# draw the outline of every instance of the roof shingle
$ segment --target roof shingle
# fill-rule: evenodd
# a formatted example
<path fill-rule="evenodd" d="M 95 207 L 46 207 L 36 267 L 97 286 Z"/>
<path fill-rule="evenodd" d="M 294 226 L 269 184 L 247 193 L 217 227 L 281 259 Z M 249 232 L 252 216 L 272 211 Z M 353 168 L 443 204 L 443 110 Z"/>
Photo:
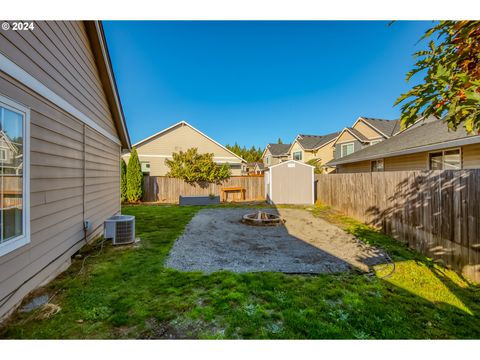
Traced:
<path fill-rule="evenodd" d="M 336 165 L 394 156 L 407 151 L 411 153 L 427 151 L 424 146 L 429 146 L 440 145 L 445 142 L 467 138 L 475 138 L 480 144 L 480 135 L 469 135 L 464 128 L 460 128 L 456 131 L 450 131 L 444 121 L 440 120 L 432 121 L 428 119 L 425 121 L 421 121 L 392 137 L 374 145 L 368 146 L 347 156 L 331 161 L 329 165 Z"/>
<path fill-rule="evenodd" d="M 332 133 L 324 135 L 309 135 L 299 134 L 297 138 L 297 140 L 300 144 L 305 150 L 311 150 L 316 149 L 324 145 L 330 141 L 336 138 L 339 134 L 339 132 L 334 132 L 336 133 Z"/>
<path fill-rule="evenodd" d="M 291 144 L 281 144 L 271 143 L 267 145 L 267 147 L 272 155 L 272 156 L 276 156 L 287 155 L 289 150 L 291 146 Z"/>

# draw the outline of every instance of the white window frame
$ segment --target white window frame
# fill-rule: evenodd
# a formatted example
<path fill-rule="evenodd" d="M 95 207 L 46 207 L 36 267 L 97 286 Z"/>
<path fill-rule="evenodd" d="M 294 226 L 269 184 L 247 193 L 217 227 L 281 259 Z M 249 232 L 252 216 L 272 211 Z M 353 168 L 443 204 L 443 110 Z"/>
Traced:
<path fill-rule="evenodd" d="M 347 142 L 349 143 L 344 143 L 340 144 L 341 153 L 341 157 L 348 156 L 344 154 L 344 146 L 352 145 L 353 149 L 353 151 L 349 154 L 347 155 L 349 155 L 355 152 L 355 149 L 354 142 Z"/>
<path fill-rule="evenodd" d="M 442 152 L 442 170 L 439 171 L 448 170 L 455 170 L 453 169 L 443 169 L 444 165 L 444 160 L 445 152 L 450 151 L 458 150 L 459 151 L 460 161 L 460 169 L 455 169 L 458 170 L 462 170 L 463 168 L 463 154 L 462 149 L 461 147 L 458 147 L 454 148 L 450 148 L 433 151 L 428 152 L 427 161 L 427 167 L 430 171 L 431 169 L 430 154 L 438 153 Z"/>
<path fill-rule="evenodd" d="M 0 244 L 0 256 L 5 255 L 31 242 L 30 223 L 30 109 L 4 96 L 0 95 L 0 106 L 7 109 L 20 114 L 23 115 L 24 124 L 23 141 L 23 184 L 22 213 L 22 226 L 23 234 L 14 238 L 10 239 L 6 242 Z"/>
<path fill-rule="evenodd" d="M 302 161 L 303 159 L 303 154 L 301 150 L 297 151 L 296 151 L 292 153 L 292 160 L 298 161 Z M 299 154 L 298 153 L 300 154 L 300 159 L 295 159 L 295 154 Z"/>
<path fill-rule="evenodd" d="M 0 161 L 7 161 L 7 149 L 3 148 L 0 148 L 0 154 L 2 154 L 2 156 L 0 156 Z"/>

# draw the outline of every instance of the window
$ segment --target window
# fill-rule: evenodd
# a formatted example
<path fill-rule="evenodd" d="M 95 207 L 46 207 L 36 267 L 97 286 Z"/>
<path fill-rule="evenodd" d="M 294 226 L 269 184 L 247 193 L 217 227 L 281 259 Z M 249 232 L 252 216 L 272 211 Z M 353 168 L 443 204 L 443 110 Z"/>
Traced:
<path fill-rule="evenodd" d="M 270 156 L 267 156 L 266 159 L 266 164 L 269 165 L 270 165 Z"/>
<path fill-rule="evenodd" d="M 461 158 L 461 154 L 460 149 L 454 149 L 452 150 L 447 150 L 435 152 L 429 154 L 429 166 L 431 170 L 457 170 L 462 168 Z"/>
<path fill-rule="evenodd" d="M 348 155 L 354 152 L 354 143 L 350 143 L 346 144 L 342 144 L 341 147 L 341 157 L 347 156 Z"/>
<path fill-rule="evenodd" d="M 142 173 L 146 174 L 150 174 L 150 163 L 148 162 L 141 162 L 141 169 Z"/>
<path fill-rule="evenodd" d="M 297 152 L 293 152 L 293 160 L 298 160 L 298 161 L 302 160 L 302 151 L 295 151 Z"/>
<path fill-rule="evenodd" d="M 382 159 L 378 160 L 375 160 L 371 162 L 371 171 L 374 172 L 380 172 L 384 171 L 384 160 Z"/>
<path fill-rule="evenodd" d="M 29 242 L 29 209 L 28 196 L 29 192 L 28 141 L 28 122 L 29 110 L 7 99 L 0 96 L 0 156 L 1 160 L 0 165 L 0 223 L 1 227 L 0 236 L 0 256 L 12 251 Z"/>

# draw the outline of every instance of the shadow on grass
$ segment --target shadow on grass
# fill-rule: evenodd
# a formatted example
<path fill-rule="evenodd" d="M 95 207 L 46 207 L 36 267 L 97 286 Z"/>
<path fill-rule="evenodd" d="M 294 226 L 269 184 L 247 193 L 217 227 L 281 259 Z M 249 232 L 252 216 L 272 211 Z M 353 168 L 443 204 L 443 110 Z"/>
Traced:
<path fill-rule="evenodd" d="M 25 314 L 17 313 L 0 332 L 2 338 L 254 338 L 328 339 L 345 338 L 367 339 L 372 338 L 480 338 L 479 310 L 480 306 L 478 289 L 456 275 L 389 238 L 370 229 L 321 207 L 313 209 L 314 213 L 338 225 L 365 241 L 386 249 L 397 263 L 397 270 L 390 278 L 381 279 L 383 268 L 377 269 L 378 276 L 373 276 L 345 273 L 334 275 L 287 275 L 272 272 L 237 274 L 229 272 L 217 272 L 207 275 L 197 272 L 181 272 L 165 268 L 163 263 L 175 240 L 199 209 L 191 207 L 136 206 L 124 208 L 122 212 L 136 216 L 137 233 L 143 240 L 140 248 L 115 248 L 107 245 L 101 254 L 92 261 L 85 264 L 85 271 L 78 275 L 82 260 L 75 260 L 71 268 L 42 290 L 48 293 L 59 292 L 53 301 L 61 307 L 61 311 L 53 317 L 42 320 L 35 318 L 35 313 Z"/>

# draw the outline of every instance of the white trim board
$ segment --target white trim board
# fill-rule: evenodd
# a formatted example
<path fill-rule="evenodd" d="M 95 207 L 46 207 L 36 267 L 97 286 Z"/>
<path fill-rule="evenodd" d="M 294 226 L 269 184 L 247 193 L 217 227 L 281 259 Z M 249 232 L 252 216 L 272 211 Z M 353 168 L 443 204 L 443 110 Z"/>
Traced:
<path fill-rule="evenodd" d="M 31 233 L 30 210 L 31 203 L 30 198 L 30 109 L 10 99 L 0 95 L 0 105 L 23 115 L 24 127 L 23 162 L 23 192 L 22 197 L 23 201 L 22 208 L 24 210 L 22 216 L 24 234 L 5 242 L 0 245 L 0 256 L 5 255 L 31 242 Z"/>
<path fill-rule="evenodd" d="M 8 58 L 1 53 L 0 54 L 0 70 L 14 78 L 39 94 L 79 120 L 115 143 L 121 145 L 121 143 L 119 139 L 97 124 L 89 117 L 47 87 Z"/>

